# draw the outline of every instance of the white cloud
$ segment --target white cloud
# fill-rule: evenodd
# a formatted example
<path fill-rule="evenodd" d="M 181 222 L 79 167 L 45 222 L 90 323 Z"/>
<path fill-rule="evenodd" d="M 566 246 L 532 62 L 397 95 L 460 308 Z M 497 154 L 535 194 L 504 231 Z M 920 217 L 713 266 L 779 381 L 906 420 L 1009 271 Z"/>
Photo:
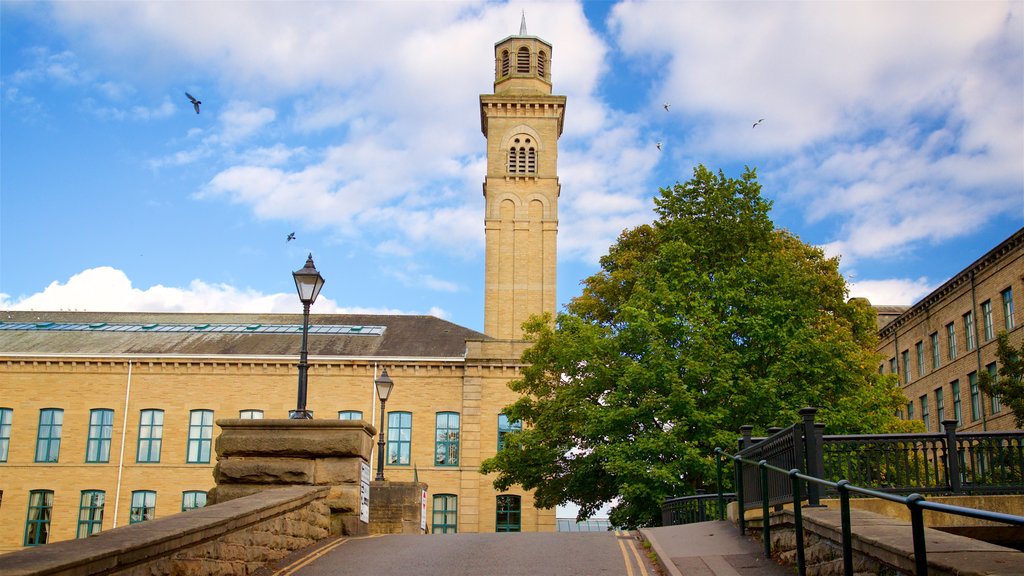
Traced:
<path fill-rule="evenodd" d="M 85 270 L 73 276 L 63 283 L 54 281 L 41 292 L 15 300 L 4 294 L 0 294 L 0 309 L 21 310 L 66 310 L 114 312 L 125 311 L 154 312 L 229 312 L 252 313 L 301 313 L 302 308 L 294 293 L 265 294 L 254 290 L 237 288 L 226 284 L 211 284 L 195 279 L 186 287 L 170 287 L 159 285 L 137 289 L 123 271 L 110 267 L 98 267 Z M 415 313 L 392 308 L 343 307 L 325 296 L 316 301 L 316 313 L 405 314 Z M 447 313 L 440 309 L 431 309 L 431 314 L 445 317 Z"/>
<path fill-rule="evenodd" d="M 852 299 L 856 297 L 867 298 L 873 305 L 912 305 L 931 292 L 937 287 L 925 278 L 916 279 L 894 279 L 857 281 L 849 283 L 849 295 Z"/>

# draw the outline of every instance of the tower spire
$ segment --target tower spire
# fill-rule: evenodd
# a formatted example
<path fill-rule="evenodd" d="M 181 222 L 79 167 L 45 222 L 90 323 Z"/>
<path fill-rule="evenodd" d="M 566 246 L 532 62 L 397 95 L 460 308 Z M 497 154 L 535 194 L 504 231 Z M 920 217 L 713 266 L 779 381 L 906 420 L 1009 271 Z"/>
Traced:
<path fill-rule="evenodd" d="M 520 29 L 519 36 L 527 36 L 527 29 L 525 17 L 525 10 L 523 10 L 522 13 L 521 25 Z"/>

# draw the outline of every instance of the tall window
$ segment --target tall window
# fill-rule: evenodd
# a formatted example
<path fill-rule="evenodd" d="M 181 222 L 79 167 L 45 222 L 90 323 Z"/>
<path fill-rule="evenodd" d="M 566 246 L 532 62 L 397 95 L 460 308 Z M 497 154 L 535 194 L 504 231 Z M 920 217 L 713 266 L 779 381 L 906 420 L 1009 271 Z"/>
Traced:
<path fill-rule="evenodd" d="M 212 410 L 191 410 L 190 415 L 187 456 L 187 463 L 210 463 L 213 429 L 213 420 L 214 414 Z"/>
<path fill-rule="evenodd" d="M 506 435 L 511 432 L 520 432 L 522 429 L 522 425 L 521 421 L 510 422 L 507 416 L 503 414 L 499 414 L 498 419 L 498 435 L 497 450 L 499 451 L 504 448 L 506 440 Z"/>
<path fill-rule="evenodd" d="M 939 336 L 937 332 L 933 332 L 930 336 L 931 347 L 932 351 L 932 366 L 933 370 L 940 368 L 940 353 Z"/>
<path fill-rule="evenodd" d="M 517 495 L 500 495 L 496 497 L 496 532 L 521 532 L 521 498 Z"/>
<path fill-rule="evenodd" d="M 100 490 L 83 490 L 81 494 L 79 515 L 77 529 L 77 538 L 83 538 L 101 531 L 103 518 L 105 499 L 105 492 Z"/>
<path fill-rule="evenodd" d="M 207 502 L 207 492 L 203 491 L 184 491 L 182 499 L 182 510 L 183 512 L 199 508 L 205 507 Z"/>
<path fill-rule="evenodd" d="M 37 441 L 35 456 L 35 462 L 58 462 L 62 431 L 63 409 L 41 409 L 40 414 Z"/>
<path fill-rule="evenodd" d="M 253 419 L 255 420 L 264 418 L 264 414 L 263 410 L 253 409 L 249 409 L 245 410 L 240 410 L 239 415 L 239 419 Z"/>
<path fill-rule="evenodd" d="M 968 375 L 969 381 L 969 385 L 971 400 L 971 409 L 972 421 L 976 421 L 981 418 L 981 407 L 980 394 L 978 385 L 977 372 L 972 372 Z"/>
<path fill-rule="evenodd" d="M 529 73 L 530 69 L 530 54 L 529 49 L 525 47 L 521 47 L 517 52 L 516 73 Z"/>
<path fill-rule="evenodd" d="M 132 491 L 132 496 L 130 512 L 130 524 L 138 523 L 155 518 L 155 508 L 156 492 L 145 490 Z"/>
<path fill-rule="evenodd" d="M 410 461 L 411 441 L 411 412 L 389 412 L 388 417 L 387 446 L 387 464 L 392 465 L 408 465 Z"/>
<path fill-rule="evenodd" d="M 903 373 L 904 383 L 910 383 L 911 379 L 910 365 L 909 358 L 909 350 L 904 350 L 901 354 L 901 359 L 903 366 Z"/>
<path fill-rule="evenodd" d="M 164 414 L 162 410 L 149 409 L 141 411 L 138 438 L 137 463 L 155 463 L 160 461 L 160 457 L 162 442 L 162 434 Z"/>
<path fill-rule="evenodd" d="M 8 458 L 9 447 L 13 416 L 13 409 L 7 408 L 0 408 L 0 462 L 6 462 Z"/>
<path fill-rule="evenodd" d="M 352 410 L 347 410 L 345 411 L 339 411 L 338 416 L 339 420 L 359 420 L 363 419 L 363 415 L 362 411 Z"/>
<path fill-rule="evenodd" d="M 915 407 L 913 401 L 907 403 L 907 419 L 912 421 L 915 417 Z"/>
<path fill-rule="evenodd" d="M 923 341 L 919 341 L 915 344 L 916 360 L 919 377 L 923 377 L 925 373 L 925 359 L 924 346 Z"/>
<path fill-rule="evenodd" d="M 924 424 L 925 430 L 928 431 L 930 430 L 930 417 L 928 399 L 928 395 L 920 395 L 921 413 L 921 418 Z"/>
<path fill-rule="evenodd" d="M 984 339 L 986 342 L 993 339 L 995 335 L 994 332 L 994 326 L 992 314 L 992 304 L 990 300 L 986 300 L 981 306 L 983 317 L 983 325 Z"/>
<path fill-rule="evenodd" d="M 27 515 L 24 542 L 24 546 L 34 546 L 46 544 L 49 538 L 51 513 L 53 505 L 53 490 L 32 490 L 29 496 L 29 506 Z"/>
<path fill-rule="evenodd" d="M 895 357 L 891 358 L 890 359 L 890 373 L 892 374 L 896 374 L 898 373 L 897 366 L 897 360 Z"/>
<path fill-rule="evenodd" d="M 1001 402 L 999 396 L 995 395 L 990 396 L 991 406 L 991 413 L 996 414 L 1001 412 Z M 995 382 L 997 378 L 997 366 L 995 362 L 992 362 L 985 367 L 990 377 L 992 382 Z"/>
<path fill-rule="evenodd" d="M 935 399 L 935 406 L 937 418 L 938 428 L 941 432 L 942 428 L 942 423 L 945 418 L 944 407 L 944 396 L 943 389 L 939 388 L 934 391 Z"/>
<path fill-rule="evenodd" d="M 110 409 L 93 409 L 90 413 L 90 420 L 87 446 L 86 463 L 100 463 L 109 462 L 114 411 Z"/>
<path fill-rule="evenodd" d="M 1008 331 L 1013 330 L 1015 326 L 1014 311 L 1012 289 L 1008 288 L 1001 292 L 1002 300 L 1003 304 L 1004 320 L 1005 329 Z"/>
<path fill-rule="evenodd" d="M 946 325 L 948 359 L 951 361 L 957 359 L 957 344 L 956 339 L 955 324 L 952 322 Z"/>
<path fill-rule="evenodd" d="M 968 352 L 974 350 L 976 344 L 975 339 L 975 332 L 973 310 L 963 315 L 963 323 L 965 334 L 965 347 Z"/>
<path fill-rule="evenodd" d="M 457 496 L 450 494 L 438 494 L 433 496 L 433 502 L 431 532 L 437 534 L 457 533 Z"/>
<path fill-rule="evenodd" d="M 459 462 L 459 451 L 460 417 L 458 413 L 452 412 L 438 412 L 436 416 L 435 455 L 435 465 L 442 466 L 457 466 Z"/>
<path fill-rule="evenodd" d="M 508 152 L 508 172 L 511 174 L 531 174 L 536 173 L 537 169 L 536 149 L 531 137 L 521 135 L 514 138 Z"/>
<path fill-rule="evenodd" d="M 951 381 L 951 390 L 953 399 L 954 417 L 956 419 L 958 427 L 962 425 L 962 415 L 961 400 L 959 379 Z"/>

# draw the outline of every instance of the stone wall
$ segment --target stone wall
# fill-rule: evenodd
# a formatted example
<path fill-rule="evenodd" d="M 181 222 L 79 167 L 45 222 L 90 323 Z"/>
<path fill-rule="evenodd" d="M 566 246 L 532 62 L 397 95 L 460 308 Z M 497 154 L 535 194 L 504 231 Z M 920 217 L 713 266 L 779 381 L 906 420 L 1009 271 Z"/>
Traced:
<path fill-rule="evenodd" d="M 330 509 L 330 532 L 334 535 L 360 536 L 368 533 L 367 524 L 359 519 L 361 499 L 360 484 L 362 465 L 368 465 L 375 428 L 363 420 L 253 420 L 232 419 L 216 421 L 222 430 L 216 441 L 217 463 L 214 470 L 216 485 L 209 493 L 209 503 L 218 503 L 265 490 L 292 485 L 328 486 L 326 502 Z"/>
<path fill-rule="evenodd" d="M 422 534 L 426 531 L 421 529 L 423 516 L 422 495 L 428 485 L 417 482 L 399 482 L 383 481 L 371 483 L 370 532 L 374 534 Z"/>
<path fill-rule="evenodd" d="M 84 539 L 69 540 L 13 552 L 3 556 L 1 572 L 6 576 L 74 575 L 79 576 L 106 575 L 147 576 L 180 575 L 186 576 L 249 575 L 265 565 L 329 536 L 330 508 L 327 503 L 328 487 L 295 486 L 265 491 L 219 504 L 102 532 Z"/>

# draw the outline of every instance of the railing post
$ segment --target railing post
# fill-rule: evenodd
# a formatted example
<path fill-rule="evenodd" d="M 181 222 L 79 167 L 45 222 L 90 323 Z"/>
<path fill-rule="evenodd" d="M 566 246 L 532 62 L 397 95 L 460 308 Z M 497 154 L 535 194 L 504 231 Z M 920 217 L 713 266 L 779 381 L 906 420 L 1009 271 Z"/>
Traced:
<path fill-rule="evenodd" d="M 745 510 L 744 489 L 742 468 L 743 464 L 739 456 L 734 456 L 734 469 L 736 476 L 736 482 L 739 524 L 741 535 L 746 535 Z"/>
<path fill-rule="evenodd" d="M 923 510 L 918 503 L 926 499 L 919 494 L 913 493 L 908 496 L 906 502 L 911 516 L 915 567 L 915 576 L 926 576 L 928 573 L 928 567 L 923 517 Z"/>
<path fill-rule="evenodd" d="M 793 497 L 793 511 L 796 542 L 796 556 L 798 576 L 806 576 L 806 562 L 805 558 L 802 516 L 802 511 L 801 481 L 797 476 L 800 472 L 799 468 L 790 469 L 789 476 L 791 480 Z"/>
<path fill-rule="evenodd" d="M 806 474 L 817 478 L 824 478 L 823 452 L 821 438 L 817 431 L 814 418 L 818 409 L 814 407 L 804 407 L 799 412 L 803 419 L 804 445 L 805 453 L 804 457 Z M 808 501 L 808 507 L 820 507 L 820 487 L 815 483 L 808 483 L 807 489 Z"/>
<path fill-rule="evenodd" d="M 723 484 L 722 453 L 721 448 L 715 448 L 716 460 L 717 490 L 717 502 L 718 520 L 725 520 Z"/>
<path fill-rule="evenodd" d="M 770 525 L 768 487 L 768 476 L 767 461 L 762 459 L 758 462 L 762 505 L 762 535 L 765 558 L 771 559 Z"/>
<path fill-rule="evenodd" d="M 962 491 L 962 481 L 960 470 L 959 454 L 957 448 L 956 429 L 957 421 L 954 419 L 950 420 L 943 420 L 941 424 L 944 428 L 946 445 L 944 455 L 950 490 L 954 493 L 958 493 Z"/>
<path fill-rule="evenodd" d="M 849 501 L 849 491 L 847 487 L 850 483 L 848 480 L 842 479 L 837 484 L 837 488 L 839 492 L 841 509 L 842 541 L 844 576 L 854 576 L 853 563 L 852 538 L 852 532 Z"/>

